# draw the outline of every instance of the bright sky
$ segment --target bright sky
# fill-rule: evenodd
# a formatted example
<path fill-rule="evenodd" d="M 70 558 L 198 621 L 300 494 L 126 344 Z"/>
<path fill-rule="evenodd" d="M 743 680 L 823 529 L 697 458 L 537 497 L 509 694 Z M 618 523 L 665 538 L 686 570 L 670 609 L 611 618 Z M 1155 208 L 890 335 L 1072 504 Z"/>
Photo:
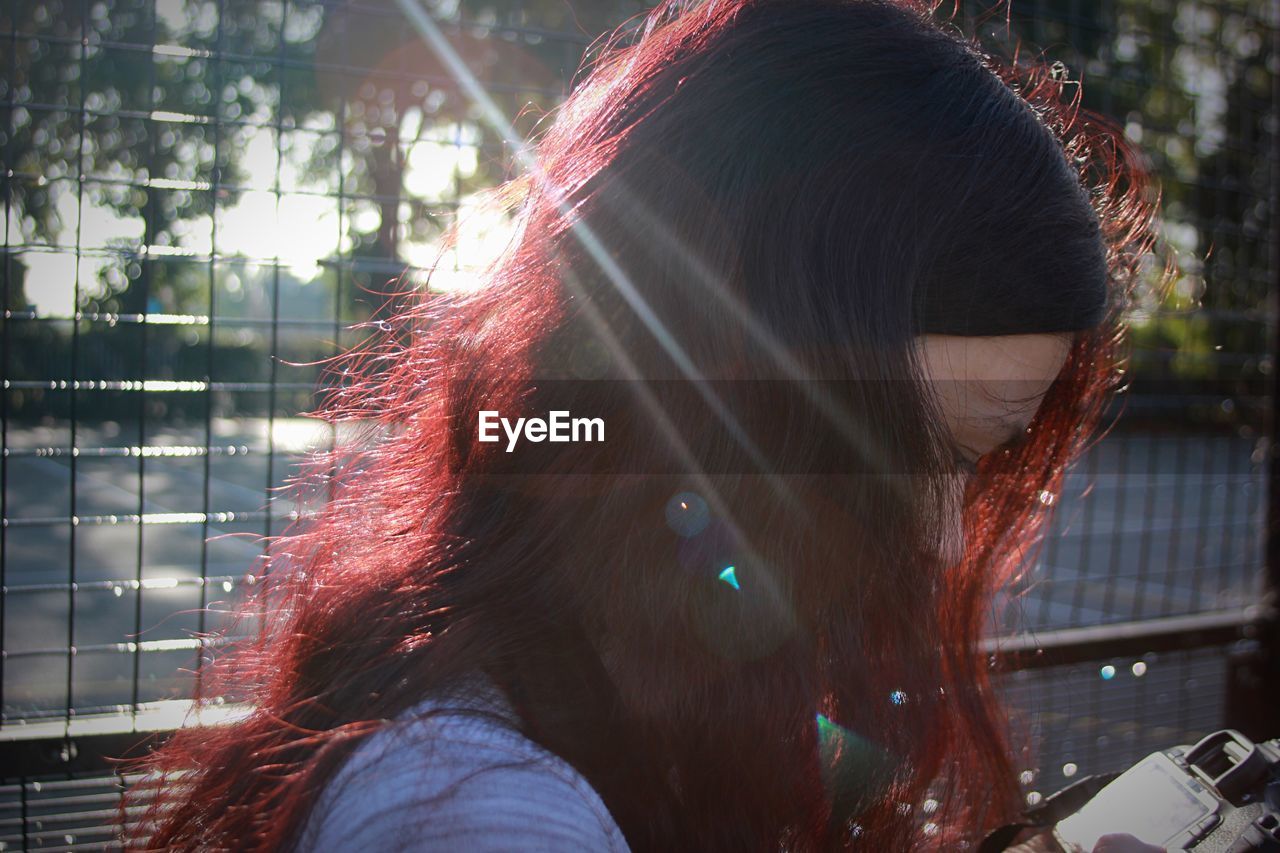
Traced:
<path fill-rule="evenodd" d="M 319 275 L 318 262 L 350 248 L 350 239 L 339 231 L 338 201 L 333 194 L 336 178 L 307 178 L 303 173 L 309 134 L 296 134 L 303 143 L 287 148 L 280 160 L 280 187 L 292 190 L 277 197 L 273 190 L 278 154 L 273 127 L 249 128 L 238 161 L 247 186 L 262 188 L 243 192 L 234 205 L 217 210 L 217 254 L 267 260 L 278 257 L 303 281 Z M 437 203 L 450 198 L 457 178 L 473 176 L 478 168 L 478 132 L 474 126 L 443 125 L 426 129 L 431 138 L 409 146 L 403 182 L 403 196 Z M 144 233 L 142 216 L 122 216 L 105 205 L 94 203 L 98 185 L 86 182 L 82 222 L 78 223 L 74 181 L 59 180 L 49 183 L 58 220 L 57 246 L 75 247 L 78 224 L 82 249 L 99 249 L 125 242 L 137 245 Z M 444 256 L 432 289 L 476 286 L 475 276 L 453 272 L 454 266 L 476 269 L 504 245 L 507 234 L 493 215 L 466 215 L 476 207 L 474 198 L 464 198 L 458 253 Z M 77 273 L 74 252 L 23 252 L 21 258 L 28 268 L 26 292 L 42 316 L 68 316 L 73 314 Z M 149 247 L 153 253 L 206 256 L 212 251 L 212 221 L 205 215 L 180 222 L 174 245 Z M 89 253 L 80 257 L 78 280 L 83 293 L 101 290 L 100 274 L 115 261 Z M 375 203 L 348 200 L 346 229 L 368 232 L 378 227 L 379 213 Z M 426 266 L 435 261 L 438 251 L 434 243 L 405 240 L 401 243 L 401 258 L 412 266 Z M 410 109 L 401 123 L 401 139 L 413 139 L 418 133 L 423 113 Z M 208 191 L 192 182 L 153 181 L 152 186 L 167 191 Z M 9 222 L 9 244 L 18 245 L 28 241 L 19 228 L 20 211 L 15 211 Z M 170 113 L 152 113 L 153 125 L 159 130 L 165 122 L 191 119 Z M 462 144 L 435 140 L 459 140 Z"/>

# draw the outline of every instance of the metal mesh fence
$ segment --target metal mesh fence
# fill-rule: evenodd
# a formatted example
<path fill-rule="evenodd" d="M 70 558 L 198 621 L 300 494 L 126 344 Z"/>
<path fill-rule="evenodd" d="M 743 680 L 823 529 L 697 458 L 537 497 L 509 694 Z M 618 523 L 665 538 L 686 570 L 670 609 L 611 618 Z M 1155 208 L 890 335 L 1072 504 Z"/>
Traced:
<path fill-rule="evenodd" d="M 435 261 L 433 241 L 469 193 L 507 173 L 500 146 L 479 132 L 468 106 L 390 4 L 242 2 L 148 3 L 10 2 L 4 9 L 6 207 L 4 349 L 4 727 L 141 709 L 188 696 L 199 633 L 225 628 L 222 614 L 252 576 L 258 534 L 279 533 L 292 517 L 272 500 L 293 462 L 325 436 L 298 415 L 310 407 L 319 371 L 309 364 L 348 345 L 346 326 L 369 318 L 389 280 L 408 266 Z M 490 92 L 512 111 L 554 105 L 589 39 L 552 15 L 563 31 L 516 23 L 496 27 L 495 12 L 460 10 L 440 15 L 465 52 L 491 57 Z"/>
<path fill-rule="evenodd" d="M 1276 119 L 1273 99 L 1275 11 L 1258 4 L 1105 3 L 1068 5 L 1041 16 L 1037 5 L 1026 6 L 1025 34 L 1039 44 L 1070 46 L 1052 55 L 1065 62 L 1071 79 L 1084 79 L 1084 104 L 1116 120 L 1149 156 L 1163 187 L 1163 238 L 1178 256 L 1183 275 L 1165 304 L 1144 303 L 1135 314 L 1132 380 L 1116 436 L 1080 463 L 1063 495 L 1055 529 L 1031 578 L 1023 615 L 1032 627 L 1053 628 L 1246 606 L 1262 593 L 1264 492 L 1269 443 L 1267 379 L 1273 368 L 1269 299 L 1274 285 L 1273 150 Z"/>
<path fill-rule="evenodd" d="M 351 325 L 371 318 L 390 279 L 436 262 L 443 227 L 471 211 L 475 192 L 512 173 L 509 153 L 391 0 L 6 0 L 0 4 L 0 133 L 5 223 L 2 277 L 0 532 L 0 736 L 8 740 L 172 726 L 185 708 L 200 655 L 198 634 L 222 630 L 261 550 L 256 536 L 281 532 L 293 510 L 272 499 L 296 460 L 329 437 L 306 418 L 323 358 L 354 342 Z M 1146 149 L 1164 185 L 1164 239 L 1179 251 L 1184 274 L 1165 304 L 1144 304 L 1135 317 L 1133 380 L 1117 429 L 1072 473 L 1044 548 L 993 623 L 993 633 L 1054 631 L 1206 613 L 1247 618 L 1264 591 L 1263 520 L 1270 434 L 1274 265 L 1276 6 L 1256 0 L 1060 0 L 1014 4 L 1010 29 L 1083 80 L 1084 104 L 1113 117 Z M 1155 744 L 1184 741 L 1221 724 L 1225 651 L 1216 645 L 1169 661 L 1157 655 L 1031 672 L 1008 687 L 1015 705 L 1036 712 L 1047 766 L 1107 770 Z M 557 0 L 435 0 L 426 7 L 522 134 L 562 97 L 586 48 L 599 33 L 644 9 L 641 3 L 566 4 Z M 432 278 L 433 286 L 468 287 L 468 270 L 485 251 L 485 222 L 478 220 Z M 1003 16 L 980 25 L 988 38 L 1006 45 Z M 964 4 L 957 20 L 972 31 L 979 6 Z"/>

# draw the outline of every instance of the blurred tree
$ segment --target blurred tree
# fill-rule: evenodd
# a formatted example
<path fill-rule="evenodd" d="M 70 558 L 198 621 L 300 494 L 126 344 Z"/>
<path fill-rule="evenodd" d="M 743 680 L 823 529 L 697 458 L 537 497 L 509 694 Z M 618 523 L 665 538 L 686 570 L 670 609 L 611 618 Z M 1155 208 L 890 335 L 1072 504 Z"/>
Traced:
<path fill-rule="evenodd" d="M 352 256 L 388 278 L 404 266 L 400 250 L 404 234 L 420 242 L 440 234 L 450 202 L 503 176 L 502 143 L 476 121 L 454 82 L 393 3 L 286 3 L 279 0 L 10 0 L 0 11 L 6 65 L 11 69 L 0 89 L 13 108 L 4 141 L 12 175 L 2 185 L 22 243 L 57 245 L 75 226 L 68 201 L 79 173 L 92 178 L 79 205 L 103 207 L 141 226 L 130 238 L 111 237 L 112 248 L 135 255 L 145 247 L 223 254 L 224 246 L 209 246 L 208 224 L 192 224 L 234 204 L 255 176 L 242 155 L 259 131 L 272 130 L 283 157 L 294 129 L 315 131 L 298 138 L 306 178 L 341 175 L 344 193 L 360 200 L 348 210 L 346 242 Z M 432 4 L 456 49 L 511 116 L 533 116 L 558 102 L 589 38 L 643 7 L 635 2 L 597 3 L 575 14 L 562 0 L 464 2 Z M 85 310 L 144 312 L 154 300 L 123 261 L 102 273 L 104 287 L 81 298 Z M 404 192 L 409 161 L 424 163 L 433 155 L 446 158 L 468 143 L 487 153 L 473 168 L 453 169 L 454 180 L 425 195 Z M 171 284 L 199 291 L 208 281 L 194 274 Z M 179 304 L 200 301 L 188 293 L 164 301 Z M 371 202 L 375 216 L 358 216 L 365 202 Z"/>

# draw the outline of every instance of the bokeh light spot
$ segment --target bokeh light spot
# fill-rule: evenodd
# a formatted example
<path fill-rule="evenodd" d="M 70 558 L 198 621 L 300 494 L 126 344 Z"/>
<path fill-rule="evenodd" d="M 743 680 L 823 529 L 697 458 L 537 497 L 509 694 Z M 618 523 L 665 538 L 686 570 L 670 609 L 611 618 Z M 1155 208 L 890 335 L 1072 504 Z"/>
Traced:
<path fill-rule="evenodd" d="M 667 503 L 665 513 L 667 524 L 674 532 L 683 537 L 690 538 L 699 534 L 707 527 L 710 519 L 709 507 L 703 498 L 693 492 L 682 492 L 672 497 Z"/>
<path fill-rule="evenodd" d="M 737 590 L 741 589 L 739 582 L 736 576 L 736 567 L 731 565 L 720 572 L 718 576 L 720 580 L 728 584 Z"/>

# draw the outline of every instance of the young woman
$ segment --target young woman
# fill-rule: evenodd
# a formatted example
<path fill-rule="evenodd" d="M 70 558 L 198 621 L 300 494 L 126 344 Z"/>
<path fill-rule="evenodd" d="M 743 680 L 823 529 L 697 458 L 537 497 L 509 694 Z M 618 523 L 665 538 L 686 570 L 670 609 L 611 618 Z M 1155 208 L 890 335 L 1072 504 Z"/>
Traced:
<path fill-rule="evenodd" d="M 303 481 L 326 495 L 321 509 L 272 549 L 256 641 L 215 668 L 204 692 L 244 700 L 253 711 L 232 725 L 179 731 L 152 759 L 132 802 L 149 807 L 130 839 L 135 846 L 254 849 L 779 850 L 956 848 L 1019 810 L 1017 782 L 979 643 L 993 590 L 1025 557 L 1070 461 L 1096 432 L 1102 404 L 1118 382 L 1123 308 L 1153 237 L 1154 199 L 1136 155 L 1109 123 L 1064 99 L 1060 76 L 988 57 L 913 0 L 667 0 L 651 12 L 637 38 L 610 44 L 537 142 L 538 168 L 509 186 L 516 234 L 478 292 L 447 297 L 424 292 L 402 305 L 381 335 L 337 365 L 344 382 L 322 411 L 332 421 L 370 426 Z M 603 439 L 552 443 L 526 419 L 560 411 L 602 422 Z"/>

